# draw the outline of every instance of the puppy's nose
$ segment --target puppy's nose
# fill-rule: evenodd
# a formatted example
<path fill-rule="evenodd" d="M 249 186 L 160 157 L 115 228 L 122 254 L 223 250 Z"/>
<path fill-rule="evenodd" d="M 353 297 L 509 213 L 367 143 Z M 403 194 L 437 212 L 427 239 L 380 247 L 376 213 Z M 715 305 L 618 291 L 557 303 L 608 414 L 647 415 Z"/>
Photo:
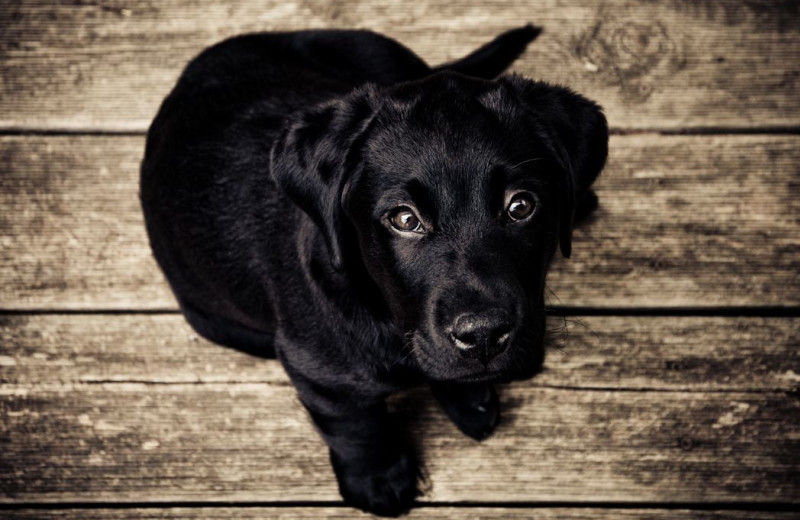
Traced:
<path fill-rule="evenodd" d="M 459 315 L 454 321 L 450 338 L 463 356 L 474 359 L 479 359 L 486 363 L 501 353 L 506 349 L 512 329 L 512 322 L 507 312 L 496 307 L 479 313 L 467 313 Z"/>

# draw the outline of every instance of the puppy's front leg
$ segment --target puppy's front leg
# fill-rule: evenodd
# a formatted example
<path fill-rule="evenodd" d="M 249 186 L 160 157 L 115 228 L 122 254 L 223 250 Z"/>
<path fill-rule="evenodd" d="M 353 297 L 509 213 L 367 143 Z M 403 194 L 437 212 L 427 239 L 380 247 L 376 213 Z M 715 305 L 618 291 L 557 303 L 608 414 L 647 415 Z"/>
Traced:
<path fill-rule="evenodd" d="M 493 386 L 487 383 L 471 384 L 432 382 L 430 386 L 434 395 L 437 399 L 448 416 L 463 433 L 476 440 L 482 440 L 488 437 L 492 433 L 499 422 L 499 403 L 498 396 Z"/>
<path fill-rule="evenodd" d="M 408 511 L 418 493 L 417 485 L 418 467 L 415 455 L 398 433 L 382 399 L 370 402 L 358 401 L 351 398 L 332 398 L 327 394 L 324 400 L 305 395 L 301 398 L 330 449 L 330 457 L 338 481 L 340 492 L 346 503 L 372 513 L 384 516 L 398 516 Z"/>

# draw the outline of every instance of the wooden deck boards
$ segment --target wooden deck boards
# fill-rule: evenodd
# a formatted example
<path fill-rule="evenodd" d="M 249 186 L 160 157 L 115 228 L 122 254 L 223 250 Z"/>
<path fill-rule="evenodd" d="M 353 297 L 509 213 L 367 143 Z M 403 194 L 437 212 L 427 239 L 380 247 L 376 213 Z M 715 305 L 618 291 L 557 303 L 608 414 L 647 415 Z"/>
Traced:
<path fill-rule="evenodd" d="M 614 0 L 600 5 L 591 0 L 557 0 L 531 3 L 527 0 L 488 2 L 474 0 L 385 3 L 379 0 L 269 2 L 242 0 L 221 3 L 179 1 L 170 3 L 133 0 L 122 2 L 65 4 L 27 1 L 3 4 L 0 8 L 0 66 L 7 74 L 0 86 L 0 128 L 138 131 L 146 129 L 156 109 L 189 59 L 203 48 L 223 38 L 244 32 L 334 27 L 371 29 L 396 38 L 434 65 L 466 54 L 505 29 L 529 22 L 545 27 L 545 32 L 513 68 L 528 76 L 568 85 L 597 99 L 607 110 L 612 128 L 649 129 L 788 127 L 800 126 L 800 81 L 796 65 L 800 12 L 793 1 L 700 3 L 670 0 L 655 3 L 630 0 Z"/>
<path fill-rule="evenodd" d="M 800 320 L 788 317 L 624 316 L 585 316 L 548 319 L 549 349 L 545 372 L 524 384 L 525 388 L 571 388 L 577 390 L 606 390 L 688 392 L 790 393 L 800 384 Z M 288 378 L 278 363 L 217 346 L 197 336 L 180 314 L 132 315 L 45 314 L 0 316 L 0 383 L 7 388 L 112 383 L 171 384 L 237 383 L 246 384 L 289 385 Z"/>
<path fill-rule="evenodd" d="M 612 137 L 609 164 L 596 186 L 601 206 L 590 222 L 576 229 L 572 259 L 559 259 L 549 277 L 551 306 L 636 308 L 641 307 L 788 306 L 800 304 L 800 181 L 800 136 L 674 136 L 638 135 Z M 138 169 L 143 151 L 142 137 L 98 136 L 0 136 L 0 157 L 9 165 L 0 180 L 0 204 L 9 209 L 0 216 L 0 278 L 4 283 L 0 307 L 10 309 L 176 309 L 176 304 L 152 258 L 144 231 L 138 197 Z"/>
<path fill-rule="evenodd" d="M 423 388 L 399 395 L 390 404 L 404 416 L 426 460 L 426 492 L 409 518 L 696 519 L 797 518 L 800 506 L 800 135 L 800 5 L 792 1 L 717 2 L 548 0 L 381 2 L 375 0 L 266 2 L 257 0 L 148 2 L 144 0 L 69 3 L 25 0 L 0 4 L 0 518 L 58 518 L 366 518 L 340 503 L 325 451 L 279 365 L 210 344 L 196 336 L 182 320 L 147 247 L 138 202 L 137 174 L 146 126 L 187 60 L 207 45 L 240 32 L 335 27 L 373 29 L 398 39 L 433 64 L 460 57 L 503 30 L 531 21 L 546 30 L 514 66 L 523 75 L 569 85 L 604 105 L 614 133 L 608 166 L 597 185 L 602 207 L 576 233 L 572 260 L 557 262 L 549 278 L 550 302 L 568 316 L 550 318 L 552 342 L 545 372 L 531 381 L 512 385 L 502 391 L 504 420 L 496 435 L 481 444 L 465 438 L 446 420 Z"/>
<path fill-rule="evenodd" d="M 510 385 L 502 390 L 503 421 L 495 436 L 480 444 L 464 438 L 421 389 L 400 395 L 391 403 L 406 419 L 425 457 L 429 487 L 422 501 L 447 502 L 471 501 L 554 502 L 642 501 L 665 504 L 674 502 L 789 503 L 800 493 L 797 424 L 785 419 L 800 412 L 794 389 L 799 375 L 785 368 L 800 365 L 797 341 L 800 323 L 794 318 L 587 317 L 550 353 L 545 373 L 532 381 Z M 178 315 L 110 316 L 4 316 L 0 330 L 0 408 L 3 414 L 4 463 L 0 470 L 1 502 L 33 501 L 144 502 L 155 500 L 179 503 L 210 500 L 262 502 L 337 500 L 337 495 L 323 442 L 317 438 L 288 381 L 276 363 L 220 348 L 196 337 Z"/>
<path fill-rule="evenodd" d="M 501 390 L 503 421 L 493 437 L 479 444 L 462 436 L 422 389 L 396 398 L 391 402 L 419 443 L 428 484 L 422 501 L 449 502 L 627 502 L 632 500 L 665 505 L 673 502 L 776 503 L 792 502 L 800 492 L 800 472 L 796 464 L 796 425 L 786 419 L 798 413 L 797 399 L 780 392 L 678 392 L 574 389 L 512 385 Z M 177 503 L 209 500 L 264 502 L 338 500 L 338 494 L 325 447 L 314 431 L 291 386 L 284 384 L 226 382 L 161 384 L 127 383 L 76 384 L 46 383 L 24 387 L 4 386 L 0 402 L 5 418 L 0 434 L 6 438 L 3 470 L 0 474 L 1 501 L 133 502 L 162 501 Z"/>
<path fill-rule="evenodd" d="M 701 511 L 682 508 L 670 509 L 570 508 L 514 507 L 428 507 L 422 505 L 403 518 L 410 520 L 439 520 L 465 518 L 472 520 L 585 520 L 683 520 L 689 518 L 696 520 L 796 520 L 796 513 L 788 511 L 772 511 L 768 512 L 727 510 Z M 375 518 L 369 515 L 350 509 L 339 507 L 256 507 L 187 507 L 111 509 L 62 509 L 51 511 L 36 509 L 22 509 L 3 512 L 7 520 L 169 520 L 227 520 L 231 519 L 242 520 L 345 520 Z"/>

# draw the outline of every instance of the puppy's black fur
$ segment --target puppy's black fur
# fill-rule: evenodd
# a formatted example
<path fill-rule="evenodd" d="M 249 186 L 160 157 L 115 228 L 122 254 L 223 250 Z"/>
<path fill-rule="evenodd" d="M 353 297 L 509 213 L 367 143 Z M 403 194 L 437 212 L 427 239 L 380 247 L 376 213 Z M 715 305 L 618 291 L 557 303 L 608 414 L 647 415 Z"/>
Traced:
<path fill-rule="evenodd" d="M 397 42 L 367 31 L 318 31 L 240 36 L 209 48 L 189 64 L 150 128 L 141 174 L 141 197 L 152 248 L 191 326 L 212 341 L 281 360 L 327 444 L 342 495 L 348 504 L 382 515 L 399 515 L 410 507 L 417 493 L 418 464 L 388 415 L 383 398 L 401 388 L 428 380 L 450 418 L 469 436 L 482 440 L 498 422 L 497 396 L 491 383 L 533 376 L 543 361 L 545 275 L 557 246 L 567 257 L 577 202 L 593 199 L 589 187 L 604 166 L 607 150 L 607 124 L 598 106 L 566 89 L 511 76 L 496 78 L 540 32 L 528 26 L 506 33 L 462 60 L 433 69 Z"/>

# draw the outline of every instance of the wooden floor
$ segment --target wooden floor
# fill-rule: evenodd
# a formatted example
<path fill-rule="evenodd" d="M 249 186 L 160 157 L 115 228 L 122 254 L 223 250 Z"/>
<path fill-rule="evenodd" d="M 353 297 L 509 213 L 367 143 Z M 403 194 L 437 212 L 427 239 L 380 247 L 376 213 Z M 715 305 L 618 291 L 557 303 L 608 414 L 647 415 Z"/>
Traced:
<path fill-rule="evenodd" d="M 558 261 L 550 278 L 553 342 L 544 375 L 502 390 L 504 421 L 493 437 L 480 444 L 459 435 L 422 388 L 396 397 L 391 405 L 407 418 L 426 460 L 425 494 L 411 518 L 674 519 L 800 518 L 800 4 L 792 1 L 720 2 L 551 0 L 436 0 L 401 3 L 367 0 L 121 1 L 50 2 L 33 0 L 0 4 L 0 517 L 12 519 L 349 518 L 366 516 L 342 506 L 325 451 L 280 367 L 199 340 L 182 320 L 147 247 L 138 201 L 137 177 L 146 127 L 185 63 L 204 46 L 239 32 L 334 27 L 366 27 L 394 36 L 433 64 L 461 56 L 501 31 L 531 20 L 546 30 L 514 68 L 529 77 L 567 84 L 604 105 L 613 133 L 608 167 L 596 186 L 602 207 L 576 234 L 571 261 Z"/>

